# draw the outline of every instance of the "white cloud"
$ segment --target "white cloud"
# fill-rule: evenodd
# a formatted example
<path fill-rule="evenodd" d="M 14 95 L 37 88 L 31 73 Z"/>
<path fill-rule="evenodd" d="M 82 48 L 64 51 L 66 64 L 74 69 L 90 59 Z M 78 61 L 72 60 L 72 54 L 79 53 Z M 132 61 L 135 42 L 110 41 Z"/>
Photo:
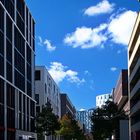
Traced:
<path fill-rule="evenodd" d="M 114 4 L 109 3 L 109 1 L 107 0 L 103 0 L 103 1 L 99 3 L 95 6 L 92 6 L 86 9 L 84 13 L 84 14 L 89 16 L 93 16 L 101 14 L 110 13 L 114 10 Z"/>
<path fill-rule="evenodd" d="M 82 108 L 78 111 L 85 111 L 87 110 Z"/>
<path fill-rule="evenodd" d="M 109 69 L 113 72 L 114 72 L 118 69 L 116 67 L 112 67 Z"/>
<path fill-rule="evenodd" d="M 92 28 L 84 27 L 79 28 L 81 27 L 76 28 L 75 32 L 71 33 L 72 34 L 67 34 L 64 40 L 64 43 L 68 45 L 73 47 L 74 48 L 81 47 L 83 49 L 98 47 L 100 46 L 102 49 L 102 45 L 107 39 L 107 37 L 106 36 L 102 34 L 102 30 L 103 31 L 107 28 L 107 24 L 101 24 L 101 25 L 93 29 Z"/>
<path fill-rule="evenodd" d="M 46 45 L 47 50 L 50 52 L 55 50 L 56 48 L 54 45 L 53 47 L 50 41 L 46 39 L 44 42 L 44 45 Z"/>
<path fill-rule="evenodd" d="M 62 63 L 56 62 L 51 62 L 51 64 L 49 68 L 49 72 L 55 81 L 56 83 L 60 83 L 61 82 L 65 79 L 72 83 L 77 83 L 75 84 L 79 85 L 85 82 L 85 81 L 84 79 L 80 79 L 78 76 L 78 72 L 68 69 L 68 68 L 67 66 L 63 66 Z"/>
<path fill-rule="evenodd" d="M 39 39 L 38 45 L 43 46 L 45 46 L 47 50 L 47 51 L 51 52 L 56 50 L 56 47 L 51 44 L 51 42 L 47 39 L 46 38 L 43 42 L 43 40 L 39 35 L 38 39 Z"/>
<path fill-rule="evenodd" d="M 119 14 L 114 17 L 111 17 L 111 20 L 108 26 L 108 33 L 111 35 L 108 37 L 111 37 L 112 41 L 118 44 L 127 45 L 128 45 L 128 44 L 132 30 L 133 27 L 136 19 L 137 13 L 133 11 L 129 10 L 124 12 L 123 12 Z"/>
<path fill-rule="evenodd" d="M 98 26 L 94 28 L 86 27 L 85 26 L 81 27 L 77 27 L 75 31 L 66 35 L 64 39 L 64 43 L 69 46 L 76 48 L 78 47 L 82 49 L 86 49 L 98 47 L 98 48 L 102 49 L 105 47 L 105 43 L 108 41 L 112 41 L 112 42 L 120 45 L 120 44 L 126 47 L 128 44 L 131 34 L 133 28 L 137 15 L 138 14 L 134 11 L 128 10 L 126 11 L 125 12 L 123 8 L 121 12 L 120 8 L 116 13 L 111 15 L 107 22 L 108 23 L 103 23 Z"/>

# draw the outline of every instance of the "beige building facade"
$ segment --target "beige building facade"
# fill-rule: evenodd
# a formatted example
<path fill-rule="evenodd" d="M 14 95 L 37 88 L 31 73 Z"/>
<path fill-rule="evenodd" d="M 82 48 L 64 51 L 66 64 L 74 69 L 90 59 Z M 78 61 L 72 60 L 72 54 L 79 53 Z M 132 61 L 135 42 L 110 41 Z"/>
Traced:
<path fill-rule="evenodd" d="M 128 75 L 129 95 L 130 114 L 130 139 L 133 140 L 140 140 L 140 13 L 139 13 L 136 20 L 131 36 L 128 47 Z"/>

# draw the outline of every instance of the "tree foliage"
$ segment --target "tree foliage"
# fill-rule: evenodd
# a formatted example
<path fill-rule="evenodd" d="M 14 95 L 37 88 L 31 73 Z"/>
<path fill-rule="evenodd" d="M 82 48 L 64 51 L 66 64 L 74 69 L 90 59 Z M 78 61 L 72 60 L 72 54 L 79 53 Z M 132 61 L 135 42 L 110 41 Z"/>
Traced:
<path fill-rule="evenodd" d="M 78 125 L 77 121 L 73 119 L 70 115 L 66 114 L 67 115 L 64 115 L 60 121 L 60 130 L 58 132 L 59 135 L 64 136 L 62 137 L 66 140 L 76 139 L 77 140 L 85 140 L 85 137 L 83 132 Z"/>
<path fill-rule="evenodd" d="M 36 119 L 36 130 L 38 134 L 38 135 L 43 136 L 44 133 L 46 136 L 52 135 L 55 135 L 56 130 L 59 130 L 60 126 L 60 123 L 58 122 L 58 118 L 52 111 L 54 110 L 51 108 L 51 104 L 48 102 L 45 104 L 46 105 L 42 107 L 42 110 L 38 115 Z"/>
<path fill-rule="evenodd" d="M 98 108 L 94 109 L 91 119 L 92 123 L 93 123 L 92 128 L 92 134 L 95 140 L 103 140 L 105 138 L 110 138 L 112 136 L 113 132 L 119 128 L 119 120 L 121 119 L 125 119 L 126 117 L 125 113 L 123 111 L 119 111 L 118 108 L 118 107 L 115 103 L 111 101 L 107 101 L 105 106 L 101 107 L 103 108 Z"/>

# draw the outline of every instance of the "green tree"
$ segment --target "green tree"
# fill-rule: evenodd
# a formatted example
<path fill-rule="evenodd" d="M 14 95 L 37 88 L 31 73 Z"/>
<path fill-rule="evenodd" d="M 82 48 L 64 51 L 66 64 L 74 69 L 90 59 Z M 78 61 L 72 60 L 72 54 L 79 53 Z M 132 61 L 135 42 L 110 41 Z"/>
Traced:
<path fill-rule="evenodd" d="M 56 132 L 58 133 L 56 134 L 63 136 L 63 138 L 67 140 L 71 140 L 72 139 L 73 131 L 72 130 L 71 119 L 69 115 L 65 115 L 61 118 L 60 123 L 60 130 Z"/>
<path fill-rule="evenodd" d="M 74 119 L 68 114 L 67 114 L 63 116 L 60 122 L 61 126 L 60 124 L 60 130 L 58 132 L 59 135 L 64 136 L 62 137 L 66 140 L 70 140 L 74 139 L 79 140 L 85 140 L 85 138 L 84 134 L 78 125 L 77 121 Z"/>
<path fill-rule="evenodd" d="M 60 123 L 58 121 L 58 116 L 57 116 L 52 112 L 53 110 L 51 107 L 50 101 L 49 103 L 48 101 L 45 105 L 45 106 L 42 107 L 42 111 L 37 115 L 36 122 L 36 130 L 38 135 L 38 139 L 40 140 L 44 139 L 43 138 L 44 133 L 46 136 L 52 135 L 55 135 L 56 134 L 56 130 L 59 130 L 60 126 Z"/>
<path fill-rule="evenodd" d="M 73 138 L 77 140 L 86 140 L 86 138 L 84 134 L 83 129 L 82 131 L 78 125 L 78 122 L 74 119 L 72 119 L 71 124 L 72 122 L 73 134 Z"/>
<path fill-rule="evenodd" d="M 118 108 L 118 107 L 115 103 L 111 101 L 107 101 L 105 105 L 105 106 L 101 107 L 103 108 L 98 108 L 94 109 L 91 119 L 92 123 L 93 123 L 92 128 L 92 134 L 95 140 L 104 140 L 104 138 L 111 138 L 112 135 L 114 131 L 119 129 L 119 120 L 122 119 L 126 119 L 126 116 L 124 112 L 123 111 L 119 111 Z"/>

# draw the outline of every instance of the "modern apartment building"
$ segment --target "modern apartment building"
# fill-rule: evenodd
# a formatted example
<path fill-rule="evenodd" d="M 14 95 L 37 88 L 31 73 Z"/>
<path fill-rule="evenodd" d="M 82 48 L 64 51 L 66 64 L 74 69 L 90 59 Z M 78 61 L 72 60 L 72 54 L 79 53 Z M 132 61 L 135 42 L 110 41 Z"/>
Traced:
<path fill-rule="evenodd" d="M 139 140 L 140 138 L 140 14 L 139 12 L 133 29 L 129 43 L 128 50 L 128 65 L 129 87 L 129 92 L 130 110 L 130 119 L 131 125 L 130 123 L 131 140 Z"/>
<path fill-rule="evenodd" d="M 35 36 L 34 33 L 34 27 L 35 23 L 26 5 L 24 0 L 0 0 L 0 140 L 36 140 L 35 127 L 35 111 L 34 88 L 34 58 L 35 54 L 34 53 L 35 48 L 34 41 Z"/>
<path fill-rule="evenodd" d="M 101 108 L 104 104 L 105 106 L 105 102 L 109 100 L 112 100 L 112 94 L 108 93 L 106 94 L 104 94 L 96 96 L 96 107 L 97 107 Z"/>
<path fill-rule="evenodd" d="M 80 122 L 80 123 L 84 125 L 84 128 L 86 132 L 90 132 L 91 131 L 91 127 L 92 121 L 91 123 L 91 118 L 93 111 L 93 107 L 92 109 L 86 110 L 82 109 L 82 110 L 76 112 L 76 120 Z"/>
<path fill-rule="evenodd" d="M 53 113 L 58 116 L 59 116 L 59 118 L 61 117 L 61 113 L 60 96 L 60 92 L 59 88 L 49 73 L 45 66 L 36 66 L 35 69 L 35 96 L 37 104 L 36 105 L 36 112 L 39 113 L 42 109 L 42 105 L 44 105 L 49 101 L 51 104 L 52 109 L 53 107 Z"/>
<path fill-rule="evenodd" d="M 63 117 L 63 115 L 68 114 L 70 114 L 74 119 L 76 116 L 76 111 L 75 107 L 70 100 L 67 94 L 63 93 L 60 94 L 61 100 L 61 117 Z"/>

